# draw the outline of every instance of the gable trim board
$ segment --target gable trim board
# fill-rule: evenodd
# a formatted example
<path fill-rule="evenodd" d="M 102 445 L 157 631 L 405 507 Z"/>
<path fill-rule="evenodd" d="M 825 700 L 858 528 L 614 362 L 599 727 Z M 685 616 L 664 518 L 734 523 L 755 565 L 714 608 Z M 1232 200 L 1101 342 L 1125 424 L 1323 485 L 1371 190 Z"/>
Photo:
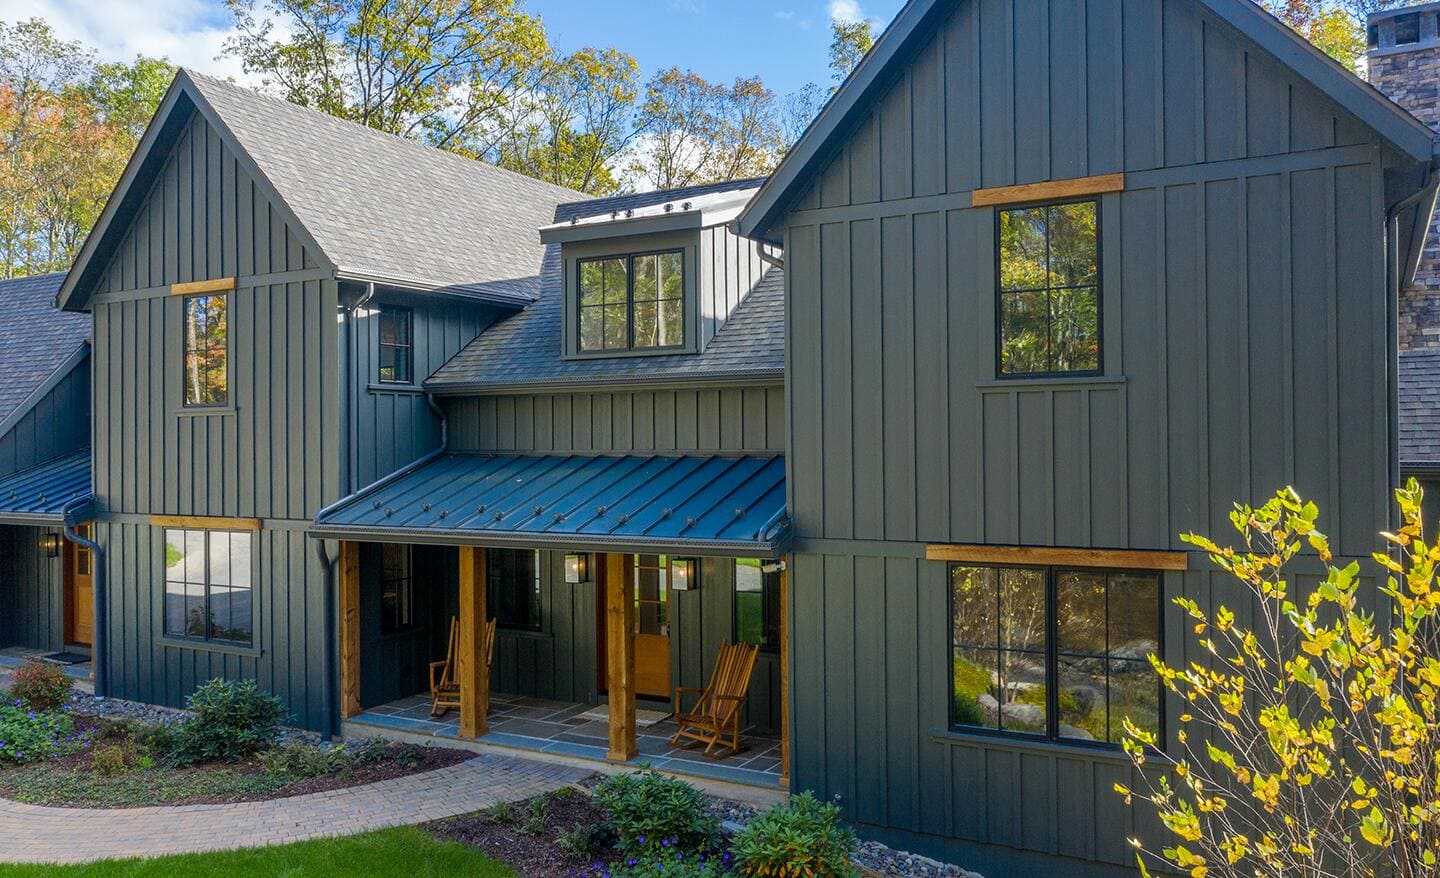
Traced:
<path fill-rule="evenodd" d="M 910 0 L 791 150 L 737 220 L 740 235 L 777 242 L 776 222 L 833 152 L 832 143 L 865 117 L 872 99 L 880 96 L 908 57 L 929 36 L 933 24 L 957 3 L 974 0 Z M 1434 132 L 1250 0 L 1195 0 L 1365 123 L 1390 144 L 1417 162 L 1430 163 L 1440 152 Z"/>
<path fill-rule="evenodd" d="M 64 310 L 84 310 L 89 300 L 75 300 L 77 290 L 92 287 L 108 267 L 109 260 L 124 233 L 149 194 L 152 184 L 169 160 L 171 149 L 157 150 L 156 145 L 178 135 L 189 122 L 194 112 L 202 115 L 240 166 L 250 177 L 301 242 L 302 246 L 324 264 L 333 277 L 336 268 L 263 171 L 243 147 L 225 122 L 204 97 L 188 72 L 182 67 L 176 76 L 75 260 L 56 297 L 56 306 Z"/>

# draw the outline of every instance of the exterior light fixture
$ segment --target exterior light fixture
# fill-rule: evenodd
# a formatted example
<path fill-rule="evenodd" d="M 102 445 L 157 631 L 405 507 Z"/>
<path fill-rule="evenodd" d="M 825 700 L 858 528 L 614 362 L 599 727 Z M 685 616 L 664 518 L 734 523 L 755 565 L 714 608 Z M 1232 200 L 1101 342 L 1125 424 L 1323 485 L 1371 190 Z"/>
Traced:
<path fill-rule="evenodd" d="M 55 558 L 59 556 L 61 547 L 61 538 L 59 534 L 54 532 L 46 532 L 40 538 L 39 547 L 45 554 L 48 558 Z"/>
<path fill-rule="evenodd" d="M 692 590 L 696 584 L 696 563 L 694 559 L 675 558 L 670 561 L 670 589 L 677 591 L 685 591 Z"/>
<path fill-rule="evenodd" d="M 582 554 L 566 554 L 565 559 L 565 583 L 580 583 L 588 580 L 588 555 Z"/>

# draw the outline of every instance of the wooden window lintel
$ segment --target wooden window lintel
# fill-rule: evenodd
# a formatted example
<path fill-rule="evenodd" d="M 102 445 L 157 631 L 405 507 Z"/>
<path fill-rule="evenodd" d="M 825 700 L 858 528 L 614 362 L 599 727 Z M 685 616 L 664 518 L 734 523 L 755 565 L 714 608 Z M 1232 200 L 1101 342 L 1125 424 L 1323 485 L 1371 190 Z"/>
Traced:
<path fill-rule="evenodd" d="M 1123 191 L 1125 187 L 1125 174 L 1113 174 L 1002 187 L 977 189 L 972 192 L 972 207 L 1023 204 L 1028 202 L 1061 200 Z"/>
<path fill-rule="evenodd" d="M 257 518 L 236 518 L 197 516 L 152 515 L 150 521 L 152 526 L 182 529 L 247 531 L 261 531 L 261 520 Z"/>
<path fill-rule="evenodd" d="M 989 565 L 1007 565 L 1179 571 L 1189 570 L 1189 555 L 1183 552 L 1002 546 L 937 544 L 926 546 L 926 560 Z"/>
<path fill-rule="evenodd" d="M 237 287 L 237 277 L 218 278 L 171 284 L 170 291 L 172 295 L 189 295 L 206 293 L 234 291 Z"/>

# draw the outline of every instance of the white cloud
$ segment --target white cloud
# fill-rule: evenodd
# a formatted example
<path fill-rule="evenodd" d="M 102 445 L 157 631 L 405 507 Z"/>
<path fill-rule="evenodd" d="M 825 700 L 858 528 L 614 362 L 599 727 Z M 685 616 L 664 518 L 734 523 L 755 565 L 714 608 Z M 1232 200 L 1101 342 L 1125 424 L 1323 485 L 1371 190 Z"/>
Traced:
<path fill-rule="evenodd" d="M 224 40 L 233 33 L 229 13 L 217 0 L 44 0 L 0 0 L 0 21 L 12 23 L 34 17 L 46 19 L 62 39 L 75 40 L 95 49 L 101 60 L 130 60 L 137 54 L 167 57 L 171 62 L 214 75 L 235 77 L 238 81 L 247 82 L 253 79 L 244 75 L 238 60 L 232 57 L 219 57 Z"/>
<path fill-rule="evenodd" d="M 809 30 L 813 23 L 810 18 L 802 18 L 795 10 L 775 10 L 774 17 L 778 20 L 788 23 L 802 30 Z"/>
<path fill-rule="evenodd" d="M 863 21 L 865 17 L 858 0 L 829 0 L 829 16 L 831 20 L 849 23 Z"/>

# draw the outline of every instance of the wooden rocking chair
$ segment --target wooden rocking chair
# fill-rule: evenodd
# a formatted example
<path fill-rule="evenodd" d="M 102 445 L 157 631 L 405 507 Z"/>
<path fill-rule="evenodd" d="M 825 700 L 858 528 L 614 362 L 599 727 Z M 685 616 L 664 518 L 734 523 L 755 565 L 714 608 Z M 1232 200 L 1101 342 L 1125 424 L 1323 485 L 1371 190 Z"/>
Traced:
<path fill-rule="evenodd" d="M 452 617 L 445 661 L 430 663 L 429 668 L 432 703 L 431 717 L 442 717 L 451 709 L 459 709 L 461 705 L 460 685 L 457 679 L 457 652 L 459 633 L 459 618 Z M 496 619 L 490 619 L 483 625 L 481 635 L 481 652 L 484 657 L 484 673 L 488 675 L 492 666 L 496 625 Z"/>
<path fill-rule="evenodd" d="M 674 696 L 674 710 L 679 727 L 669 745 L 691 749 L 704 743 L 706 757 L 725 758 L 741 751 L 739 732 L 740 715 L 746 701 L 759 648 L 749 644 L 722 644 L 708 687 L 702 690 L 691 687 L 677 687 Z M 682 710 L 682 693 L 700 694 L 691 711 Z M 716 751 L 717 746 L 726 752 Z"/>

